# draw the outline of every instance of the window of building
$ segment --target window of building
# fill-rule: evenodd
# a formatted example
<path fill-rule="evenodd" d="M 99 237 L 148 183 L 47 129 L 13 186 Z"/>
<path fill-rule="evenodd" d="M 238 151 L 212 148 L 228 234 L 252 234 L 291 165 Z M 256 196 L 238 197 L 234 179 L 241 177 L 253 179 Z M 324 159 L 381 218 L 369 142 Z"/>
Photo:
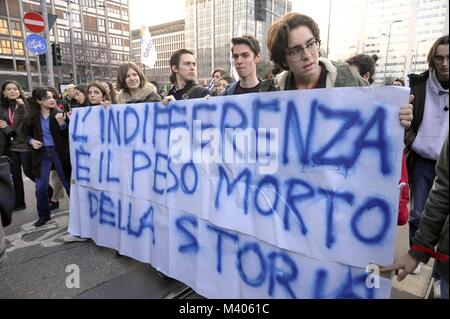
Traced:
<path fill-rule="evenodd" d="M 76 22 L 81 22 L 80 18 L 80 14 L 74 13 L 72 13 L 73 21 Z"/>
<path fill-rule="evenodd" d="M 23 56 L 24 54 L 23 42 L 19 41 L 14 41 L 14 47 L 15 55 Z"/>
<path fill-rule="evenodd" d="M 107 8 L 109 12 L 115 14 L 119 14 L 119 16 L 121 12 L 120 7 L 119 7 L 112 5 L 108 5 L 108 8 Z"/>
<path fill-rule="evenodd" d="M 15 21 L 11 21 L 11 32 L 13 36 L 18 37 L 22 37 L 22 35 L 21 26 L 19 22 Z"/>
<path fill-rule="evenodd" d="M 0 40 L 0 54 L 6 54 L 11 55 L 12 53 L 11 46 L 11 42 L 8 40 Z"/>
<path fill-rule="evenodd" d="M 9 34 L 8 23 L 6 19 L 0 19 L 0 34 L 10 35 Z"/>
<path fill-rule="evenodd" d="M 112 45 L 121 46 L 123 45 L 123 42 L 121 38 L 114 37 L 110 37 L 110 40 Z"/>

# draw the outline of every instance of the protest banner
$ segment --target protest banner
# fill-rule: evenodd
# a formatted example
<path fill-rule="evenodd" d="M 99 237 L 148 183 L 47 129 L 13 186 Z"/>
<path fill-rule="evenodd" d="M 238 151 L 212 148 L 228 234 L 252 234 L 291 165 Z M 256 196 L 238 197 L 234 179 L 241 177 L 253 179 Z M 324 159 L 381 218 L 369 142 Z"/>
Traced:
<path fill-rule="evenodd" d="M 73 183 L 71 189 L 69 232 L 75 235 L 92 238 L 98 245 L 114 248 L 123 254 L 152 265 L 162 272 L 185 283 L 207 298 L 389 298 L 391 281 L 379 277 L 371 264 L 385 265 L 393 262 L 403 142 L 403 130 L 398 119 L 399 106 L 406 104 L 409 96 L 408 90 L 394 87 L 378 88 L 365 87 L 324 89 L 251 94 L 174 102 L 165 107 L 160 103 L 150 103 L 74 109 L 70 125 L 71 158 Z"/>

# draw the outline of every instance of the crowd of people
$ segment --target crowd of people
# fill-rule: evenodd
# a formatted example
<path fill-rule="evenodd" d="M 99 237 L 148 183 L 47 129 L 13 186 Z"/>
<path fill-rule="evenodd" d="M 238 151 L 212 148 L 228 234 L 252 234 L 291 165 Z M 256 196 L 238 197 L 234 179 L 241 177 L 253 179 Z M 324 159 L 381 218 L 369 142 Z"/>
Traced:
<path fill-rule="evenodd" d="M 27 99 L 19 83 L 8 79 L 1 86 L 0 125 L 0 155 L 7 155 L 11 161 L 10 167 L 14 189 L 15 204 L 14 211 L 26 209 L 22 172 L 35 183 L 38 219 L 34 225 L 39 228 L 51 219 L 50 210 L 57 208 L 64 189 L 69 197 L 70 190 L 69 183 L 71 171 L 68 147 L 68 127 L 72 108 L 92 106 L 108 107 L 112 104 L 127 104 L 149 102 L 162 102 L 165 106 L 173 101 L 180 100 L 272 91 L 299 90 L 322 88 L 370 86 L 373 82 L 378 57 L 360 54 L 353 57 L 344 62 L 336 62 L 320 56 L 321 41 L 319 28 L 316 22 L 308 16 L 297 13 L 288 13 L 273 24 L 268 31 L 267 42 L 270 57 L 275 67 L 270 77 L 264 80 L 257 76 L 257 66 L 262 60 L 260 44 L 253 36 L 245 35 L 231 39 L 231 51 L 233 63 L 239 78 L 236 82 L 223 68 L 213 70 L 209 88 L 196 83 L 197 62 L 194 52 L 184 49 L 174 52 L 170 58 L 171 86 L 169 93 L 158 91 L 157 86 L 149 82 L 140 68 L 130 61 L 120 65 L 115 86 L 110 81 L 100 81 L 88 84 L 69 85 L 62 98 L 53 88 L 45 87 L 35 88 Z M 411 249 L 408 255 L 384 270 L 403 269 L 400 280 L 407 274 L 420 271 L 420 262 L 426 262 L 430 256 L 435 257 L 439 254 L 435 275 L 441 282 L 442 297 L 448 297 L 448 139 L 445 150 L 441 153 L 448 131 L 449 47 L 447 35 L 438 39 L 431 48 L 428 57 L 429 69 L 421 75 L 409 75 L 411 90 L 410 102 L 399 109 L 399 121 L 405 129 L 405 153 L 400 183 L 402 196 L 399 206 L 399 225 L 406 224 L 409 214 L 410 243 Z M 405 86 L 403 79 L 395 79 L 390 85 Z"/>

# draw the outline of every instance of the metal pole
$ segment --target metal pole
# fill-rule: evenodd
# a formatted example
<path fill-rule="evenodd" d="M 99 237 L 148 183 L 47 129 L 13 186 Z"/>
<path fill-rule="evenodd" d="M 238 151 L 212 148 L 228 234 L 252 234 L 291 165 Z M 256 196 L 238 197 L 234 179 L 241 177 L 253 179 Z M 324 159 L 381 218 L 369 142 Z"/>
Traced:
<path fill-rule="evenodd" d="M 329 0 L 329 11 L 328 22 L 327 39 L 327 59 L 329 59 L 329 55 L 330 49 L 329 51 L 330 37 L 331 17 L 331 11 L 332 6 L 331 4 L 331 0 Z"/>
<path fill-rule="evenodd" d="M 74 35 L 74 31 L 73 20 L 71 2 L 70 0 L 67 0 L 68 8 L 69 19 L 70 39 L 71 59 L 72 65 L 72 69 L 74 84 L 78 86 L 77 79 L 77 68 L 75 56 Z"/>
<path fill-rule="evenodd" d="M 248 0 L 246 0 L 246 10 L 245 15 L 246 19 L 245 26 L 245 34 L 248 34 Z"/>
<path fill-rule="evenodd" d="M 19 0 L 19 7 L 21 19 L 21 26 L 22 36 L 24 40 L 23 43 L 24 50 L 25 56 L 25 63 L 27 74 L 28 91 L 31 92 L 33 89 L 32 80 L 32 76 L 30 62 L 28 51 L 28 50 L 25 43 L 26 35 L 26 31 L 23 20 L 23 14 L 24 16 L 22 1 L 24 0 Z"/>
<path fill-rule="evenodd" d="M 394 20 L 396 21 L 392 21 L 390 24 L 388 36 L 387 50 L 386 53 L 385 64 L 384 71 L 384 75 L 383 79 L 384 83 L 386 83 L 387 67 L 388 58 L 390 43 L 391 31 L 393 22 L 394 23 L 400 22 L 403 20 Z"/>
<path fill-rule="evenodd" d="M 194 46 L 195 52 L 194 52 L 198 59 L 199 55 L 198 46 L 198 21 L 197 0 L 194 0 L 194 17 L 195 23 L 194 28 L 195 32 L 194 37 Z"/>
<path fill-rule="evenodd" d="M 265 9 L 266 12 L 271 14 L 272 15 L 271 18 L 272 22 L 273 20 L 273 16 L 276 16 L 277 18 L 281 17 L 281 15 L 276 13 L 273 11 L 266 8 Z"/>
<path fill-rule="evenodd" d="M 39 55 L 36 55 L 36 60 L 38 72 L 39 86 L 41 87 L 43 86 L 42 79 L 42 75 L 41 71 Z"/>
<path fill-rule="evenodd" d="M 421 42 L 425 42 L 425 40 L 420 40 L 422 41 L 418 41 L 416 45 L 416 48 L 414 58 L 414 62 L 413 73 L 417 72 L 416 71 L 417 60 L 418 50 L 419 45 Z"/>
<path fill-rule="evenodd" d="M 271 12 L 273 12 L 271 18 L 271 26 L 273 23 L 274 19 L 274 15 L 278 17 L 280 17 L 280 15 L 276 15 L 274 12 L 274 0 L 272 0 L 271 7 Z"/>
<path fill-rule="evenodd" d="M 12 36 L 12 32 L 10 32 L 10 40 L 12 51 L 13 59 L 13 63 L 14 71 L 17 71 L 17 66 L 15 50 L 14 41 Z M 6 7 L 6 11 L 8 22 L 8 27 L 9 25 L 11 30 L 11 22 L 9 10 L 8 1 L 5 2 Z"/>
<path fill-rule="evenodd" d="M 111 70 L 112 65 L 111 54 L 110 55 L 111 48 L 111 44 L 109 32 L 108 8 L 108 4 L 106 0 L 105 2 L 104 10 L 105 14 L 105 27 L 107 44 L 107 48 L 108 66 L 108 72 L 109 80 L 113 79 L 112 78 L 112 68 Z"/>
<path fill-rule="evenodd" d="M 212 0 L 211 4 L 212 6 L 211 18 L 212 22 L 212 35 L 211 33 L 212 39 L 211 62 L 212 70 L 216 69 L 215 68 L 215 27 L 215 0 Z"/>
<path fill-rule="evenodd" d="M 46 0 L 41 0 L 40 7 L 44 20 L 45 26 L 45 37 L 48 43 L 49 47 L 46 54 L 48 80 L 47 82 L 49 86 L 54 88 L 55 86 L 54 80 L 53 65 L 53 53 L 51 49 L 51 45 L 49 28 L 48 23 L 48 17 L 47 4 Z"/>
<path fill-rule="evenodd" d="M 81 41 L 82 45 L 81 46 L 84 58 L 84 64 L 82 69 L 82 73 L 83 79 L 88 82 L 88 78 L 87 75 L 89 71 L 88 68 L 89 63 L 90 65 L 91 59 L 91 52 L 86 42 L 86 33 L 84 27 L 84 17 L 86 14 L 82 1 L 80 1 L 79 4 L 80 17 L 81 31 Z"/>

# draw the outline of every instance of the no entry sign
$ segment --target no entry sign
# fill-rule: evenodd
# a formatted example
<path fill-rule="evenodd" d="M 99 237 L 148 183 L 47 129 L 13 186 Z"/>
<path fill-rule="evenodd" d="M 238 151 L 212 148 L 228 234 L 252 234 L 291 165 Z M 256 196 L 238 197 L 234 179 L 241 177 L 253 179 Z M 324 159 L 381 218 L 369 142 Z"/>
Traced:
<path fill-rule="evenodd" d="M 35 12 L 27 12 L 26 14 L 25 12 L 23 19 L 24 19 L 24 23 L 27 29 L 32 32 L 37 33 L 43 32 L 45 28 L 45 24 L 44 19 L 39 13 Z"/>

